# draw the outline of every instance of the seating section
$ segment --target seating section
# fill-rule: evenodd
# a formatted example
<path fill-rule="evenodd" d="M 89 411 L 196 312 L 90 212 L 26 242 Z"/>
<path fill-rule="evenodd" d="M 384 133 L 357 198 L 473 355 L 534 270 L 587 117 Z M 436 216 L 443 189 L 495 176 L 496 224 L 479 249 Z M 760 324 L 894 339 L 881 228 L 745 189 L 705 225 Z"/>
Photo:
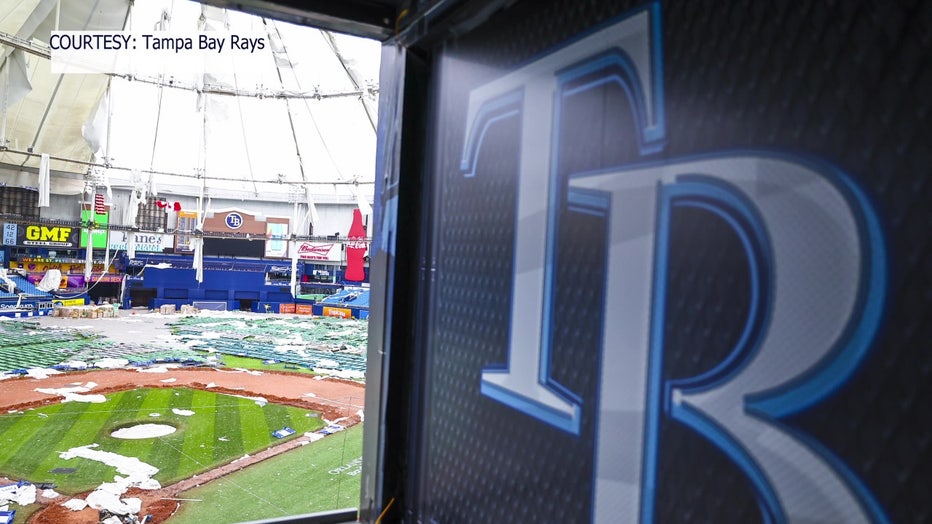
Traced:
<path fill-rule="evenodd" d="M 232 261 L 228 260 L 213 260 L 207 257 L 204 261 L 204 270 L 234 271 L 247 272 L 259 272 L 264 273 L 268 271 L 271 266 L 281 266 L 284 264 L 271 264 L 268 262 L 253 262 L 241 260 Z M 138 264 L 156 266 L 160 264 L 169 264 L 172 269 L 189 269 L 193 267 L 193 258 L 189 257 L 173 257 L 154 255 L 144 255 L 138 256 L 134 259 Z M 290 262 L 286 262 L 286 263 L 290 269 Z"/>
<path fill-rule="evenodd" d="M 329 296 L 317 303 L 327 306 L 350 307 L 364 309 L 369 309 L 370 290 L 362 288 L 347 288 Z"/>
<path fill-rule="evenodd" d="M 286 369 L 325 369 L 333 373 L 349 372 L 356 378 L 366 370 L 367 323 L 363 321 L 316 317 L 281 319 L 270 316 L 248 317 L 194 315 L 180 318 L 170 326 L 175 339 L 173 347 L 153 347 L 143 343 L 116 343 L 90 332 L 69 327 L 47 327 L 35 322 L 20 320 L 0 321 L 0 373 L 26 374 L 29 368 L 50 368 L 63 370 L 91 368 L 104 359 L 124 359 L 130 365 L 142 367 L 163 364 L 198 365 L 222 365 L 223 355 L 251 357 L 270 363 L 284 363 Z"/>
<path fill-rule="evenodd" d="M 17 286 L 22 292 L 31 297 L 51 297 L 52 295 L 47 292 L 39 290 L 34 284 L 29 282 L 26 278 L 19 276 L 11 276 L 11 280 L 15 282 Z"/>
<path fill-rule="evenodd" d="M 37 367 L 50 367 L 70 359 L 87 344 L 96 345 L 95 341 L 72 331 L 43 329 L 37 323 L 19 320 L 0 322 L 0 373 Z"/>
<path fill-rule="evenodd" d="M 51 294 L 38 289 L 26 279 L 20 276 L 10 274 L 9 277 L 16 285 L 18 292 L 8 292 L 6 286 L 0 286 L 0 299 L 15 299 L 19 298 L 19 293 L 23 293 L 29 298 L 47 298 L 51 299 L 52 295 Z"/>
<path fill-rule="evenodd" d="M 366 368 L 365 348 L 367 341 L 367 324 L 359 321 L 314 317 L 284 321 L 268 317 L 252 319 L 192 316 L 183 318 L 172 324 L 172 333 L 179 337 L 181 342 L 195 349 L 211 350 L 221 354 L 249 357 L 312 369 L 321 367 L 356 372 L 364 372 Z"/>
<path fill-rule="evenodd" d="M 68 328 L 52 328 L 40 326 L 39 323 L 20 320 L 0 321 L 0 372 L 23 374 L 30 368 L 49 368 L 63 370 L 73 369 L 65 362 L 85 362 L 90 367 L 104 359 L 124 359 L 131 362 L 172 363 L 190 364 L 194 362 L 201 364 L 206 363 L 205 355 L 186 348 L 166 349 L 155 349 L 141 345 L 117 344 L 87 332 Z"/>

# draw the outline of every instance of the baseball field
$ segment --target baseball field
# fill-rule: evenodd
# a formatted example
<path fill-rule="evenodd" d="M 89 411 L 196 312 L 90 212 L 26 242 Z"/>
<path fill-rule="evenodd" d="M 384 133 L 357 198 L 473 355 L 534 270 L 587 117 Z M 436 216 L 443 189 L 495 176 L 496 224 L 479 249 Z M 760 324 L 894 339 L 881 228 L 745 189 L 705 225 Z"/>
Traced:
<path fill-rule="evenodd" d="M 92 489 L 111 474 L 112 466 L 100 462 L 61 458 L 62 452 L 95 443 L 101 449 L 154 465 L 160 470 L 152 477 L 165 486 L 266 448 L 279 441 L 271 433 L 285 427 L 293 428 L 297 432 L 284 440 L 296 438 L 306 432 L 319 430 L 325 425 L 316 412 L 278 404 L 264 404 L 251 399 L 186 388 L 143 388 L 110 393 L 102 403 L 68 402 L 7 414 L 0 418 L 0 470 L 5 476 L 54 483 L 59 493 L 73 494 Z M 157 424 L 174 429 L 174 433 L 156 438 L 119 439 L 112 434 L 123 428 Z"/>
<path fill-rule="evenodd" d="M 110 513 L 152 522 L 219 524 L 357 506 L 359 493 L 359 459 L 361 455 L 361 426 L 364 386 L 361 382 L 324 376 L 304 369 L 230 355 L 236 367 L 159 365 L 142 368 L 134 366 L 53 373 L 5 374 L 0 382 L 0 487 L 22 479 L 37 486 L 33 503 L 16 505 L 17 521 L 38 524 L 93 523 Z M 133 330 L 149 329 L 136 323 Z"/>

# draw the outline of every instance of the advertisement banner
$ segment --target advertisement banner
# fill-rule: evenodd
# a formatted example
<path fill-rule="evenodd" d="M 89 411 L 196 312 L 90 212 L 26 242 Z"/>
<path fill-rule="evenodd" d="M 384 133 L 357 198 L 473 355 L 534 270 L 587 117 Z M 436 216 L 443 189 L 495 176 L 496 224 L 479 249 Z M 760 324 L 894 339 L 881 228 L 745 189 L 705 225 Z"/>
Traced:
<path fill-rule="evenodd" d="M 288 242 L 286 239 L 289 233 L 289 227 L 287 223 L 278 223 L 268 222 L 266 228 L 266 234 L 268 238 L 265 243 L 265 257 L 286 257 L 288 253 Z"/>
<path fill-rule="evenodd" d="M 137 252 L 161 252 L 166 248 L 172 246 L 174 241 L 174 235 L 154 233 L 145 233 L 137 232 L 135 235 L 135 248 Z M 128 246 L 129 232 L 121 231 L 111 231 L 110 236 L 110 250 L 126 250 Z"/>
<path fill-rule="evenodd" d="M 333 307 L 323 307 L 323 316 L 343 318 L 352 318 L 352 313 L 350 309 Z"/>
<path fill-rule="evenodd" d="M 303 242 L 297 243 L 298 255 L 299 260 L 312 260 L 323 261 L 340 262 L 342 250 L 339 244 L 335 243 Z"/>
<path fill-rule="evenodd" d="M 54 226 L 7 223 L 4 226 L 4 245 L 9 245 L 33 247 L 78 248 L 79 236 L 79 229 L 68 226 Z"/>
<path fill-rule="evenodd" d="M 295 313 L 295 303 L 283 303 L 279 305 L 279 313 L 284 314 L 288 313 L 292 314 Z"/>
<path fill-rule="evenodd" d="M 24 300 L 9 302 L 0 302 L 0 310 L 16 310 L 37 311 L 41 309 L 51 309 L 54 304 L 50 301 L 42 299 L 27 299 L 29 300 Z"/>
<path fill-rule="evenodd" d="M 86 209 L 81 211 L 81 221 L 83 225 L 93 221 L 97 226 L 105 226 L 109 224 L 109 212 L 103 213 L 97 213 L 93 210 Z M 105 249 L 107 246 L 107 232 L 103 230 L 95 230 L 93 233 L 93 249 Z M 86 229 L 81 229 L 80 244 L 82 248 L 87 246 L 87 233 Z"/>
<path fill-rule="evenodd" d="M 80 306 L 85 305 L 85 300 L 82 298 L 74 298 L 70 299 L 54 299 L 53 304 L 57 306 Z"/>
<path fill-rule="evenodd" d="M 10 268 L 21 268 L 31 273 L 44 273 L 51 269 L 57 269 L 64 275 L 71 273 L 83 275 L 85 263 L 77 261 L 65 261 L 52 259 L 25 257 L 17 261 L 10 261 Z M 101 262 L 95 262 L 92 267 L 93 273 L 99 273 L 105 270 Z M 118 273 L 117 269 L 111 266 L 107 270 L 112 273 Z"/>
<path fill-rule="evenodd" d="M 295 308 L 294 313 L 301 315 L 313 315 L 312 306 L 309 304 L 295 304 L 294 306 Z"/>

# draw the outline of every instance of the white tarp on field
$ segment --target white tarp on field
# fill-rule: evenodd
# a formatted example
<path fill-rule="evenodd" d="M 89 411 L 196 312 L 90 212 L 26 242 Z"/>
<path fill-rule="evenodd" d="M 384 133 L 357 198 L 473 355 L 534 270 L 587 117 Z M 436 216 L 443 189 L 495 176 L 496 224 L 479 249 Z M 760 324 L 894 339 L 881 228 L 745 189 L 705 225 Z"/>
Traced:
<path fill-rule="evenodd" d="M 37 490 L 36 486 L 29 483 L 21 485 L 13 484 L 0 487 L 0 506 L 9 503 L 14 503 L 22 506 L 26 506 L 34 503 L 36 498 Z"/>
<path fill-rule="evenodd" d="M 78 457 L 103 463 L 113 467 L 125 477 L 116 475 L 113 482 L 102 484 L 90 494 L 85 499 L 89 506 L 96 509 L 104 509 L 114 514 L 125 515 L 138 513 L 141 508 L 141 500 L 137 498 L 120 498 L 131 486 L 149 490 L 161 488 L 160 484 L 152 478 L 159 470 L 155 466 L 145 463 L 134 457 L 128 457 L 113 453 L 95 449 L 98 444 L 92 444 L 87 446 L 77 447 L 60 453 L 60 457 L 66 461 Z"/>

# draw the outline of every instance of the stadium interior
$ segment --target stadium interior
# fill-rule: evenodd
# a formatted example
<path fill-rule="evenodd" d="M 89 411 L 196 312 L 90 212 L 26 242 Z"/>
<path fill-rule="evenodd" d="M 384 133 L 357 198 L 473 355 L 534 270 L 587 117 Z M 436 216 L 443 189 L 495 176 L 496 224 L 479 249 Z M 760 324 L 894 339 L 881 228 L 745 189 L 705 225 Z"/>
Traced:
<path fill-rule="evenodd" d="M 929 406 L 932 267 L 930 263 L 932 2 L 787 2 L 635 0 L 0 0 L 0 219 L 4 223 L 0 284 L 0 524 L 90 522 L 423 523 L 472 522 L 932 522 Z M 86 41 L 136 58 L 75 66 Z"/>

